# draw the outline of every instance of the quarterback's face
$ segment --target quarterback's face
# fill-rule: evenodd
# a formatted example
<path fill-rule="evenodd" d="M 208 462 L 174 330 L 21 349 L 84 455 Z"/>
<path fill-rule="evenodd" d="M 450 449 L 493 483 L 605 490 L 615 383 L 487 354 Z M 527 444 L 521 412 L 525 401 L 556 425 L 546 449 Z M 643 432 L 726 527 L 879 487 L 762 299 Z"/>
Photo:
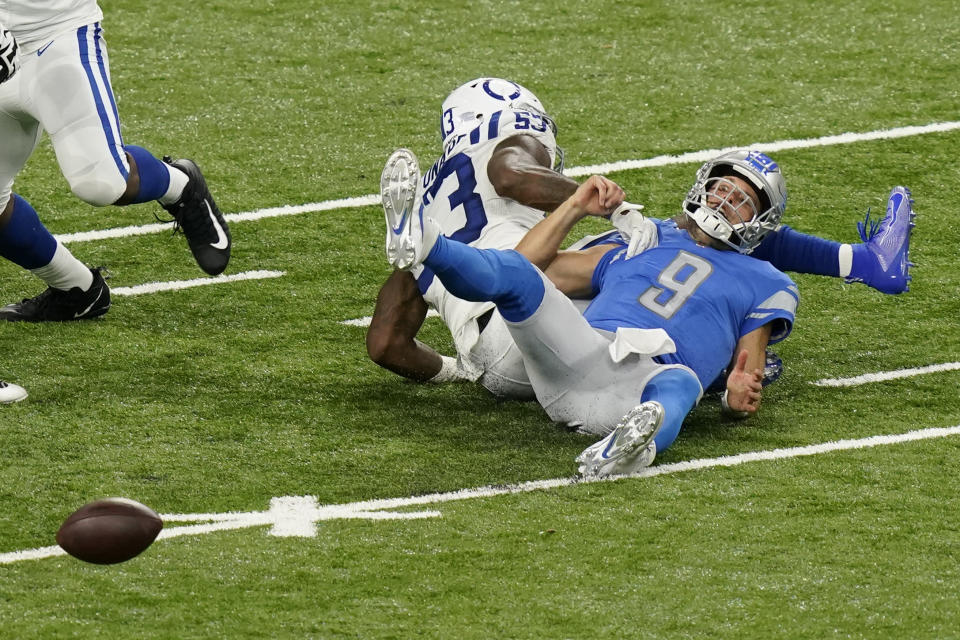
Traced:
<path fill-rule="evenodd" d="M 745 180 L 737 176 L 725 176 L 714 181 L 707 190 L 707 205 L 713 209 L 720 211 L 731 224 L 737 224 L 749 222 L 756 214 L 759 204 L 759 197 L 753 186 Z"/>

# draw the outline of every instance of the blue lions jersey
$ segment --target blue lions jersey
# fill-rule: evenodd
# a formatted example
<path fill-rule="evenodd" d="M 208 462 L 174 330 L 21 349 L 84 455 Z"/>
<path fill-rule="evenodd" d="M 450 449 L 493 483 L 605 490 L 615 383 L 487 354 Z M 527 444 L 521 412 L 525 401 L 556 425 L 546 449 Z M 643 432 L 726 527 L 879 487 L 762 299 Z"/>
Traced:
<path fill-rule="evenodd" d="M 657 357 L 660 362 L 685 364 L 694 371 L 705 389 L 731 361 L 736 344 L 741 337 L 769 323 L 774 323 L 770 343 L 782 340 L 790 334 L 800 293 L 790 278 L 767 263 L 733 251 L 723 251 L 700 246 L 674 222 L 654 220 L 658 227 L 660 244 L 628 260 L 623 259 L 625 248 L 611 250 L 603 256 L 593 275 L 593 287 L 597 294 L 583 315 L 593 327 L 614 332 L 618 327 L 663 328 L 676 343 L 677 352 Z"/>

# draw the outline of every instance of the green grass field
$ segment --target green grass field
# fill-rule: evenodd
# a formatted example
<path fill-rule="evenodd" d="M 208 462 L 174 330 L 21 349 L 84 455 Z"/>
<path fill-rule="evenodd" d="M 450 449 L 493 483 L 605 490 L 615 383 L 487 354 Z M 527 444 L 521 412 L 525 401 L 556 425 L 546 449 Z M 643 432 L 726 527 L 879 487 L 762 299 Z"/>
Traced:
<path fill-rule="evenodd" d="M 776 348 L 787 366 L 757 416 L 739 424 L 720 420 L 716 398 L 706 397 L 650 476 L 593 484 L 571 483 L 575 457 L 592 439 L 555 427 L 536 405 L 500 401 L 472 385 L 418 386 L 378 368 L 365 357 L 364 329 L 341 322 L 370 315 L 377 290 L 387 275 L 379 206 L 351 206 L 233 223 L 234 255 L 227 273 L 282 271 L 281 277 L 114 298 L 112 311 L 98 322 L 2 326 L 0 377 L 26 386 L 31 398 L 0 410 L 0 586 L 0 638 L 950 638 L 960 634 L 960 437 L 949 432 L 921 440 L 685 470 L 684 462 L 960 425 L 959 371 L 947 371 L 849 387 L 820 387 L 814 381 L 960 361 L 960 231 L 953 205 L 960 188 L 960 129 L 773 151 L 791 190 L 785 222 L 802 231 L 852 243 L 865 210 L 882 211 L 891 186 L 907 185 L 916 199 L 912 291 L 897 297 L 822 277 L 795 275 L 803 296 L 793 335 Z M 481 74 L 513 78 L 536 92 L 556 120 L 569 168 L 723 148 L 959 121 L 960 23 L 954 2 L 692 2 L 475 2 L 467 4 L 295 0 L 142 3 L 103 2 L 113 81 L 127 142 L 199 162 L 225 214 L 373 195 L 384 160 L 395 147 L 409 146 L 427 165 L 439 154 L 438 107 L 451 88 Z M 133 561 L 101 568 L 64 556 L 17 560 L 10 555 L 51 546 L 61 521 L 84 502 L 104 496 L 130 496 L 165 514 L 264 513 L 279 496 L 316 497 L 315 535 L 275 536 L 266 524 L 161 539 Z M 95 210 L 71 196 L 45 140 L 15 184 L 54 233 L 62 235 L 153 223 L 154 205 Z M 183 241 L 162 233 L 68 243 L 80 260 L 110 268 L 113 288 L 202 277 Z M 610 173 L 651 216 L 675 214 L 698 165 L 678 163 Z M 0 265 L 0 304 L 37 294 L 43 284 L 5 260 Z M 453 344 L 441 323 L 430 319 L 421 337 L 449 354 Z M 200 524 L 169 519 L 165 532 Z M 503 486 L 558 479 L 544 488 Z"/>

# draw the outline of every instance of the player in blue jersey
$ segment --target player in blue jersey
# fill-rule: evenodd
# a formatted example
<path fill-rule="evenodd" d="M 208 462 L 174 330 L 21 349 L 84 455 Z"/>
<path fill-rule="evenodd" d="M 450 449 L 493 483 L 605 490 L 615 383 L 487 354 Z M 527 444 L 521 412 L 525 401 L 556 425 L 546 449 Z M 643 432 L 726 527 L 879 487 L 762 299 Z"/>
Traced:
<path fill-rule="evenodd" d="M 16 321 L 56 321 L 91 318 L 107 313 L 111 296 L 99 269 L 89 269 L 48 232 L 28 200 L 12 192 L 14 180 L 36 147 L 44 130 L 49 136 L 61 170 L 74 195 L 93 206 L 126 205 L 157 200 L 173 217 L 177 228 L 181 229 L 200 268 L 213 275 L 226 269 L 232 246 L 228 228 L 210 193 L 200 170 L 192 160 L 159 159 L 142 147 L 124 143 L 110 80 L 109 61 L 101 24 L 102 12 L 95 0 L 0 0 L 0 14 L 6 22 L 5 40 L 19 46 L 20 71 L 0 89 L 0 255 L 38 276 L 48 287 L 41 295 L 0 308 L 0 319 Z"/>
<path fill-rule="evenodd" d="M 539 100 L 530 90 L 505 79 L 477 78 L 457 88 L 444 100 L 441 110 L 441 136 L 445 153 L 423 177 L 419 189 L 441 194 L 427 202 L 428 213 L 441 224 L 441 233 L 463 240 L 465 231 L 472 233 L 466 241 L 477 248 L 509 248 L 515 246 L 530 227 L 574 193 L 578 183 L 552 168 L 563 154 L 556 145 L 555 128 Z M 374 362 L 396 373 L 416 380 L 442 382 L 460 378 L 475 380 L 497 395 L 518 398 L 532 398 L 532 391 L 515 346 L 492 303 L 464 301 L 449 294 L 428 270 L 395 271 L 381 288 L 367 337 L 367 351 Z M 842 244 L 803 234 L 784 225 L 768 233 L 752 255 L 768 260 L 780 269 L 850 278 L 891 294 L 905 290 L 909 279 L 908 247 L 912 225 L 909 192 L 899 187 L 892 192 L 887 214 L 879 226 L 861 225 L 862 245 Z M 458 360 L 444 357 L 416 338 L 430 305 L 436 308 L 453 335 Z M 624 242 L 635 239 L 630 254 L 650 242 L 650 230 L 640 214 L 614 215 Z M 516 119 L 511 112 L 536 113 L 537 117 Z M 450 198 L 465 188 L 469 197 Z M 780 373 L 776 367 L 771 368 L 771 379 Z M 456 157 L 456 169 L 447 161 Z"/>
<path fill-rule="evenodd" d="M 427 266 L 452 294 L 464 299 L 494 301 L 521 355 L 538 400 L 551 418 L 605 437 L 578 457 L 581 472 L 588 478 L 630 472 L 650 464 L 655 454 L 672 444 L 688 411 L 698 402 L 704 388 L 730 364 L 723 402 L 732 410 L 754 414 L 760 406 L 762 369 L 766 344 L 784 339 L 790 332 L 798 299 L 797 289 L 789 278 L 765 262 L 746 256 L 780 221 L 786 202 L 786 189 L 776 163 L 757 152 L 734 152 L 705 165 L 687 199 L 685 212 L 672 221 L 658 223 L 659 244 L 639 258 L 626 260 L 624 247 L 599 245 L 583 251 L 559 252 L 560 245 L 575 223 L 587 215 L 609 215 L 624 199 L 618 185 L 597 175 L 584 182 L 558 209 L 532 229 L 514 250 L 478 249 L 443 237 L 440 226 L 416 202 L 416 159 L 403 150 L 392 155 L 386 175 L 392 176 L 384 191 L 388 261 L 399 270 Z M 594 297 L 583 315 L 564 293 Z"/>

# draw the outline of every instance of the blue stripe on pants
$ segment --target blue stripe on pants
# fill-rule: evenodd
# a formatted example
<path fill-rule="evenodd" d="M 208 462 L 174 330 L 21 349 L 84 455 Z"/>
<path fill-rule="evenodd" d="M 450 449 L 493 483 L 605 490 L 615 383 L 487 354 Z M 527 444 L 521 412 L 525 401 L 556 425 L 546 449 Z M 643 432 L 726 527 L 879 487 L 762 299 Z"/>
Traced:
<path fill-rule="evenodd" d="M 115 163 L 121 175 L 126 180 L 129 174 L 123 159 L 120 154 L 122 143 L 119 131 L 115 132 L 107 111 L 108 107 L 104 103 L 96 81 L 95 72 L 92 65 L 88 42 L 88 27 L 84 26 L 77 30 L 78 41 L 81 63 L 86 73 L 103 131 Z M 100 47 L 100 37 L 101 29 L 99 23 L 96 23 L 94 32 L 95 52 L 97 71 L 104 85 L 104 91 L 110 103 L 109 107 L 114 115 L 119 126 L 115 102 L 110 85 Z"/>

